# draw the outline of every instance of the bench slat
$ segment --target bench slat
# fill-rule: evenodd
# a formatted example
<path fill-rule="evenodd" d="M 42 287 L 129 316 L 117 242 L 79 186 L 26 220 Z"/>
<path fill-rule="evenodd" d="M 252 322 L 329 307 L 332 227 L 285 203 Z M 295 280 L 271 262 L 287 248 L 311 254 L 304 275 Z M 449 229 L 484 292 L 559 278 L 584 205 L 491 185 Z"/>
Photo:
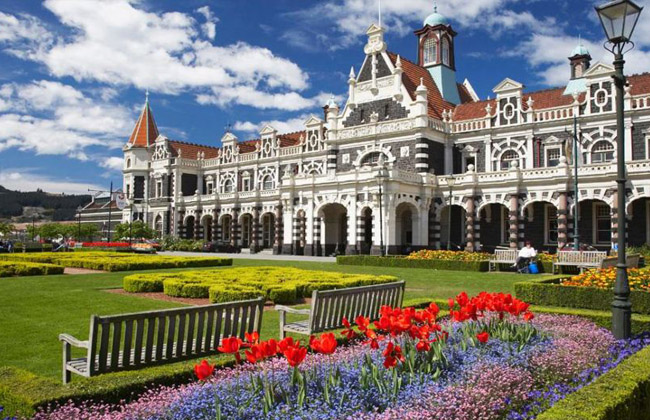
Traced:
<path fill-rule="evenodd" d="M 222 326 L 222 321 L 223 309 L 219 309 L 217 312 L 217 316 L 215 326 L 216 327 L 212 343 L 213 349 L 217 349 L 217 347 L 219 347 L 221 339 L 221 334 L 220 334 L 223 329 Z"/>
<path fill-rule="evenodd" d="M 122 322 L 116 322 L 112 323 L 113 327 L 112 344 L 111 358 L 110 369 L 112 370 L 116 370 L 118 366 L 120 350 L 121 332 Z"/>
<path fill-rule="evenodd" d="M 125 323 L 125 330 L 123 350 L 123 354 L 131 355 L 132 353 L 131 349 L 132 341 L 134 320 L 126 320 Z M 132 358 L 128 357 L 123 363 L 124 367 L 130 367 Z"/>
<path fill-rule="evenodd" d="M 171 360 L 174 356 L 174 344 L 176 328 L 176 315 L 172 315 L 168 317 L 167 330 L 167 337 L 165 351 L 165 356 L 167 360 Z"/>
<path fill-rule="evenodd" d="M 165 332 L 166 322 L 167 316 L 159 316 L 157 319 L 157 334 L 156 341 L 155 360 L 158 361 L 162 360 L 164 348 L 165 336 Z"/>
<path fill-rule="evenodd" d="M 103 373 L 106 369 L 106 366 L 108 350 L 110 333 L 110 324 L 102 323 L 101 326 L 101 338 L 99 350 L 99 366 L 98 371 Z"/>
<path fill-rule="evenodd" d="M 147 328 L 145 349 L 144 358 L 145 363 L 148 364 L 152 362 L 152 358 L 154 349 L 154 342 L 155 320 L 157 318 L 151 318 L 147 320 Z"/>
<path fill-rule="evenodd" d="M 192 350 L 193 342 L 195 334 L 195 313 L 191 311 L 188 315 L 188 325 L 186 333 L 186 338 L 185 345 L 186 343 L 185 352 L 186 355 L 190 355 L 193 353 Z"/>
<path fill-rule="evenodd" d="M 134 366 L 140 366 L 142 362 L 142 358 L 141 358 L 143 346 L 144 329 L 145 319 L 136 319 L 136 332 L 134 352 Z"/>
<path fill-rule="evenodd" d="M 205 313 L 206 312 L 202 311 L 198 313 L 197 327 L 196 340 L 196 346 L 195 350 L 196 354 L 201 354 L 203 350 L 204 329 L 205 325 L 204 324 Z"/>

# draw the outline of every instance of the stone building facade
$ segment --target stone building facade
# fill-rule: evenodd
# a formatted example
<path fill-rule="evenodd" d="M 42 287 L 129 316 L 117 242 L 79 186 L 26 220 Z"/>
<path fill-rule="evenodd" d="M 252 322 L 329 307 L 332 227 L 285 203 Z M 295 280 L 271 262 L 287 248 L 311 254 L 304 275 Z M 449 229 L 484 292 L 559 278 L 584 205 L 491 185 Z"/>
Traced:
<path fill-rule="evenodd" d="M 580 45 L 572 53 L 567 66 L 567 87 L 527 93 L 522 85 L 509 77 L 494 88 L 494 98 L 480 101 L 469 82 L 456 83 L 453 28 L 443 16 L 434 12 L 416 33 L 418 56 L 414 63 L 387 50 L 383 28 L 373 25 L 369 28 L 364 60 L 358 74 L 350 70 L 348 100 L 342 108 L 331 100 L 325 107 L 325 118 L 310 117 L 301 132 L 282 134 L 267 125 L 256 140 L 240 141 L 231 132 L 222 136 L 220 148 L 171 140 L 158 132 L 148 101 L 124 150 L 124 191 L 134 200 L 137 214 L 162 234 L 228 243 L 256 252 L 267 249 L 277 253 L 313 255 L 348 254 L 378 254 L 382 241 L 393 254 L 424 248 L 446 248 L 448 243 L 467 250 L 492 250 L 498 246 L 517 247 L 529 239 L 536 248 L 554 250 L 574 240 L 574 220 L 578 220 L 580 241 L 608 250 L 616 240 L 616 136 L 625 134 L 625 155 L 629 179 L 626 196 L 629 244 L 640 245 L 650 241 L 650 74 L 629 76 L 625 96 L 625 133 L 616 133 L 612 66 L 601 63 L 592 64 L 588 51 Z M 380 166 L 389 172 L 380 201 L 378 177 Z M 578 164 L 579 191 L 574 191 L 574 162 Z M 575 157 L 573 141 L 579 139 Z M 128 222 L 128 211 L 121 217 Z"/>

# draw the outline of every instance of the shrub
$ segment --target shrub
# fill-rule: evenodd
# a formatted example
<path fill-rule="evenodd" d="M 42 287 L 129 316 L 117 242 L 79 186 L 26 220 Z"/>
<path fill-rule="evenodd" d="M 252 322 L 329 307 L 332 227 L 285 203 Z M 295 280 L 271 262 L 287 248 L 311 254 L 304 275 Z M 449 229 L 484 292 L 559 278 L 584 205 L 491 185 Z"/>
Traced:
<path fill-rule="evenodd" d="M 63 274 L 64 270 L 63 267 L 50 264 L 46 264 L 27 262 L 5 261 L 0 261 L 0 277 L 25 276 L 50 275 Z"/>
<path fill-rule="evenodd" d="M 533 280 L 517 283 L 515 285 L 515 291 L 517 298 L 535 305 L 550 306 L 591 309 L 607 311 L 611 310 L 611 305 L 613 298 L 613 292 L 610 290 L 601 289 L 593 287 L 585 287 L 565 286 L 560 284 L 561 278 L 553 278 L 555 279 L 537 280 Z M 650 314 L 650 293 L 637 291 L 632 291 L 630 297 L 632 304 L 632 311 L 636 313 L 645 314 Z"/>
<path fill-rule="evenodd" d="M 0 260 L 19 261 L 26 261 L 55 264 L 60 266 L 82 268 L 107 271 L 126 271 L 167 268 L 208 267 L 228 266 L 232 265 L 232 259 L 213 257 L 175 257 L 155 255 L 145 255 L 126 253 L 97 251 L 99 252 L 66 253 L 14 254 L 8 254 L 0 256 Z"/>
<path fill-rule="evenodd" d="M 124 277 L 124 290 L 131 292 L 159 291 L 161 287 L 167 296 L 195 298 L 208 298 L 214 303 L 265 297 L 277 303 L 291 303 L 301 298 L 309 296 L 313 290 L 322 290 L 391 282 L 398 279 L 391 276 L 379 276 L 359 274 L 348 274 L 332 272 L 304 270 L 294 268 L 272 267 L 244 267 L 222 270 L 190 271 L 160 274 L 137 274 Z"/>
<path fill-rule="evenodd" d="M 415 268 L 445 270 L 458 271 L 471 271 L 484 272 L 489 270 L 488 260 L 467 261 L 457 260 L 414 259 L 410 259 L 403 257 L 358 256 L 337 256 L 337 264 L 342 265 L 378 266 L 385 267 Z"/>

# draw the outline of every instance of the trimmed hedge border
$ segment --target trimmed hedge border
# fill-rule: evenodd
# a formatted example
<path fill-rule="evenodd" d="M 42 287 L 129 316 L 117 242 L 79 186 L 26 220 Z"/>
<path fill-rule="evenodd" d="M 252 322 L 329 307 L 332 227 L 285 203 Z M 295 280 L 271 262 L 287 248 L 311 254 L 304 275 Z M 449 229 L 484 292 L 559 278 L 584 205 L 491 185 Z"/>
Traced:
<path fill-rule="evenodd" d="M 538 420 L 650 420 L 650 348 L 645 348 L 622 362 L 616 367 L 598 378 L 591 384 L 571 394 L 537 417 Z"/>
<path fill-rule="evenodd" d="M 0 277 L 27 276 L 53 275 L 64 274 L 64 267 L 58 265 L 38 263 L 14 261 L 0 261 Z"/>
<path fill-rule="evenodd" d="M 389 267 L 410 268 L 431 269 L 455 271 L 487 272 L 489 268 L 488 261 L 468 261 L 421 259 L 406 259 L 405 257 L 393 256 L 384 257 L 376 256 L 337 256 L 336 260 L 338 265 L 348 265 L 371 266 Z"/>
<path fill-rule="evenodd" d="M 53 378 L 44 378 L 26 370 L 13 367 L 0 367 L 0 405 L 4 406 L 6 411 L 3 415 L 17 415 L 28 416 L 33 415 L 38 408 L 57 403 L 64 403 L 68 401 L 81 402 L 85 400 L 102 401 L 108 403 L 118 403 L 122 400 L 128 400 L 152 387 L 188 383 L 195 380 L 192 367 L 199 359 L 167 365 L 151 367 L 139 370 L 118 372 L 76 380 L 65 386 Z M 611 313 L 599 311 L 532 306 L 531 310 L 536 313 L 548 313 L 580 316 L 591 320 L 598 325 L 605 328 L 611 328 Z M 437 303 L 441 308 L 440 317 L 448 315 L 446 299 L 411 298 L 404 301 L 403 306 L 420 308 L 425 307 L 432 301 Z M 632 330 L 634 334 L 650 330 L 650 316 L 632 314 Z M 216 363 L 218 368 L 225 368 L 234 365 L 231 357 L 211 357 L 211 363 Z M 619 417 L 588 417 L 589 420 L 619 420 Z M 537 417 L 544 420 L 564 420 L 575 417 L 555 417 Z M 621 417 L 620 420 L 650 420 L 642 417 Z M 636 354 L 606 375 L 614 373 Z M 644 349 L 646 361 L 650 356 L 650 349 Z M 589 387 L 582 388 L 584 392 L 591 392 Z M 636 393 L 631 398 L 638 398 Z M 576 417 L 581 420 L 587 417 Z"/>
<path fill-rule="evenodd" d="M 587 309 L 602 310 L 607 311 L 611 309 L 611 304 L 613 300 L 613 291 L 590 287 L 564 286 L 558 284 L 559 277 L 551 279 L 535 279 L 517 283 L 514 285 L 515 289 L 515 294 L 517 298 L 534 305 L 565 307 Z M 630 295 L 633 312 L 641 314 L 650 314 L 650 293 L 639 291 L 632 291 Z"/>

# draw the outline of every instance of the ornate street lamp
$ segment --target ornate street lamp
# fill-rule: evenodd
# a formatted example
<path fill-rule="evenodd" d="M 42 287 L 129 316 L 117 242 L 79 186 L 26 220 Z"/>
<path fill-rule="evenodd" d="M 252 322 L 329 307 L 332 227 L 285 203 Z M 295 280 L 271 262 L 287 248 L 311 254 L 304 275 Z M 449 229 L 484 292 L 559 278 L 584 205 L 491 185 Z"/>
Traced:
<path fill-rule="evenodd" d="M 453 188 L 455 184 L 456 180 L 453 174 L 449 174 L 446 179 L 446 183 L 449 189 L 449 198 L 448 221 L 448 231 L 447 250 L 449 251 L 451 248 L 451 237 L 452 215 L 452 208 Z"/>
<path fill-rule="evenodd" d="M 378 183 L 379 189 L 379 202 L 380 236 L 380 255 L 385 256 L 384 236 L 383 231 L 383 186 L 386 181 L 389 177 L 389 173 L 387 169 L 384 164 L 383 159 L 380 158 L 378 163 L 379 169 L 377 174 L 375 177 Z"/>
<path fill-rule="evenodd" d="M 78 206 L 77 210 L 78 214 L 78 231 L 77 242 L 81 242 L 81 213 L 83 209 L 82 206 Z"/>
<path fill-rule="evenodd" d="M 617 229 L 618 236 L 617 247 L 618 256 L 616 280 L 614 288 L 614 300 L 612 304 L 613 322 L 613 333 L 616 338 L 621 339 L 631 337 L 631 310 L 630 291 L 627 273 L 626 254 L 626 230 L 625 225 L 626 217 L 625 212 L 626 181 L 625 164 L 624 89 L 626 82 L 624 74 L 624 54 L 634 47 L 631 38 L 641 12 L 643 8 L 628 0 L 617 0 L 596 8 L 599 17 L 608 40 L 604 47 L 615 55 L 614 63 L 615 73 L 613 77 L 616 88 L 617 136 Z"/>

